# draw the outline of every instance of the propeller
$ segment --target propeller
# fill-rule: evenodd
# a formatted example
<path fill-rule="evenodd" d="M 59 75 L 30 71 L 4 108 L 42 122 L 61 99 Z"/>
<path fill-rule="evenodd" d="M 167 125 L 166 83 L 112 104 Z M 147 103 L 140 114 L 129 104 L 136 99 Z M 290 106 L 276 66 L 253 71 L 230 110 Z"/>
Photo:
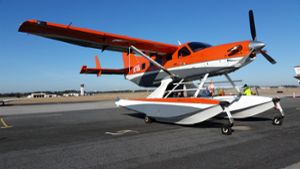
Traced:
<path fill-rule="evenodd" d="M 275 64 L 276 62 L 273 58 L 264 51 L 261 49 L 265 47 L 265 44 L 262 42 L 255 40 L 257 39 L 256 36 L 256 29 L 255 24 L 253 11 L 251 10 L 249 10 L 249 18 L 250 28 L 252 39 L 252 40 L 249 45 L 249 48 L 251 48 L 251 51 L 259 53 L 261 53 L 265 58 L 267 60 L 272 64 Z"/>
<path fill-rule="evenodd" d="M 254 42 L 256 39 L 256 30 L 255 26 L 254 15 L 252 10 L 249 10 L 249 17 L 250 27 L 252 39 Z"/>
<path fill-rule="evenodd" d="M 262 50 L 260 51 L 261 53 L 270 63 L 275 64 L 277 63 L 272 57 L 268 55 L 265 51 Z"/>

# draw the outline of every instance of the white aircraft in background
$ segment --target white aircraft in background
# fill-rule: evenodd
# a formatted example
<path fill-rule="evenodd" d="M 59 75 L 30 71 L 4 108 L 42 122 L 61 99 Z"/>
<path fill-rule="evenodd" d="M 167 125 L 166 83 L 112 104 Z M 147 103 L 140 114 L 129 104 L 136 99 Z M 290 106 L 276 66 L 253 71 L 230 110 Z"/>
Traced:
<path fill-rule="evenodd" d="M 298 79 L 299 86 L 300 84 L 300 65 L 296 66 L 294 68 L 296 75 L 297 76 L 293 76 L 297 79 Z"/>
<path fill-rule="evenodd" d="M 11 98 L 9 99 L 0 99 L 0 106 L 4 106 L 6 103 L 11 102 L 16 100 L 20 100 L 17 98 Z"/>

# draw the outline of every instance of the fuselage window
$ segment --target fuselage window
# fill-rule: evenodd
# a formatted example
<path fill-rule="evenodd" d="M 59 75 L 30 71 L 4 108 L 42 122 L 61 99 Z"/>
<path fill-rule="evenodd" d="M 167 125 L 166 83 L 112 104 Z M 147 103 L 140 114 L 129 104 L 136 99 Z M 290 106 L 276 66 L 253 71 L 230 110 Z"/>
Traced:
<path fill-rule="evenodd" d="M 172 59 L 172 55 L 167 55 L 166 58 L 167 61 Z"/>
<path fill-rule="evenodd" d="M 160 58 L 156 58 L 155 61 L 160 64 L 162 65 L 163 64 L 163 60 Z M 154 67 L 154 64 L 150 62 L 150 67 L 149 65 L 150 68 Z"/>
<path fill-rule="evenodd" d="M 195 52 L 199 51 L 206 48 L 211 47 L 211 45 L 205 43 L 197 42 L 192 42 L 188 44 L 192 51 Z"/>
<path fill-rule="evenodd" d="M 187 56 L 191 54 L 187 47 L 184 47 L 178 51 L 178 56 L 179 58 Z"/>
<path fill-rule="evenodd" d="M 162 64 L 162 59 L 160 58 L 156 58 L 155 61 L 160 64 Z"/>
<path fill-rule="evenodd" d="M 144 70 L 146 66 L 144 62 L 141 66 L 141 69 Z"/>

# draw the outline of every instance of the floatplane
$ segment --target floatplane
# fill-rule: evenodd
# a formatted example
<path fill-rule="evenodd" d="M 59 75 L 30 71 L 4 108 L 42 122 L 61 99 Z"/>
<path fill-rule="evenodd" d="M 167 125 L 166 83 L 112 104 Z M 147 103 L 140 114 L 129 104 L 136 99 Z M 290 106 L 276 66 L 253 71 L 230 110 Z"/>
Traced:
<path fill-rule="evenodd" d="M 229 121 L 221 128 L 222 134 L 229 135 L 232 133 L 232 127 L 235 119 L 252 117 L 272 108 L 279 110 L 279 116 L 275 116 L 273 120 L 273 125 L 281 125 L 284 117 L 284 112 L 281 107 L 279 99 L 260 96 L 243 96 L 238 88 L 228 74 L 241 68 L 255 60 L 257 54 L 263 55 L 270 63 L 274 64 L 277 62 L 263 50 L 265 43 L 257 40 L 253 11 L 249 10 L 249 18 L 252 40 L 239 41 L 215 46 L 200 42 L 191 42 L 175 45 L 134 38 L 126 36 L 82 28 L 75 27 L 70 24 L 66 25 L 36 20 L 30 20 L 26 21 L 20 26 L 19 31 L 73 44 L 85 47 L 96 48 L 103 51 L 107 50 L 121 52 L 124 65 L 122 69 L 116 69 L 102 68 L 98 57 L 95 58 L 96 68 L 89 68 L 84 65 L 81 69 L 80 73 L 85 74 L 95 74 L 99 76 L 107 74 L 111 74 L 124 75 L 126 79 L 131 81 L 139 86 L 146 87 L 157 87 L 147 98 L 127 99 L 117 99 L 115 103 L 119 106 L 145 114 L 145 122 L 149 123 L 154 120 L 164 122 L 168 122 L 183 125 L 193 125 L 223 114 Z M 221 96 L 201 97 L 201 92 L 208 77 L 218 76 L 224 75 L 228 81 L 239 94 L 232 96 Z M 200 80 L 200 84 L 191 83 L 196 80 Z"/>

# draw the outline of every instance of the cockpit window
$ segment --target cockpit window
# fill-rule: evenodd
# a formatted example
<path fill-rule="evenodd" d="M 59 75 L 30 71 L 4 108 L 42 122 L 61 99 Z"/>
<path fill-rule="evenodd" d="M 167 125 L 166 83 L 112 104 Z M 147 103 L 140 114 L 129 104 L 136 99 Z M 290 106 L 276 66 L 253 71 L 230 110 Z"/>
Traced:
<path fill-rule="evenodd" d="M 192 42 L 187 44 L 189 45 L 189 46 L 193 52 L 196 52 L 205 48 L 211 47 L 211 45 L 205 43 L 197 42 Z"/>
<path fill-rule="evenodd" d="M 187 47 L 185 47 L 181 48 L 178 52 L 178 56 L 179 58 L 184 57 L 190 55 L 190 52 Z"/>

